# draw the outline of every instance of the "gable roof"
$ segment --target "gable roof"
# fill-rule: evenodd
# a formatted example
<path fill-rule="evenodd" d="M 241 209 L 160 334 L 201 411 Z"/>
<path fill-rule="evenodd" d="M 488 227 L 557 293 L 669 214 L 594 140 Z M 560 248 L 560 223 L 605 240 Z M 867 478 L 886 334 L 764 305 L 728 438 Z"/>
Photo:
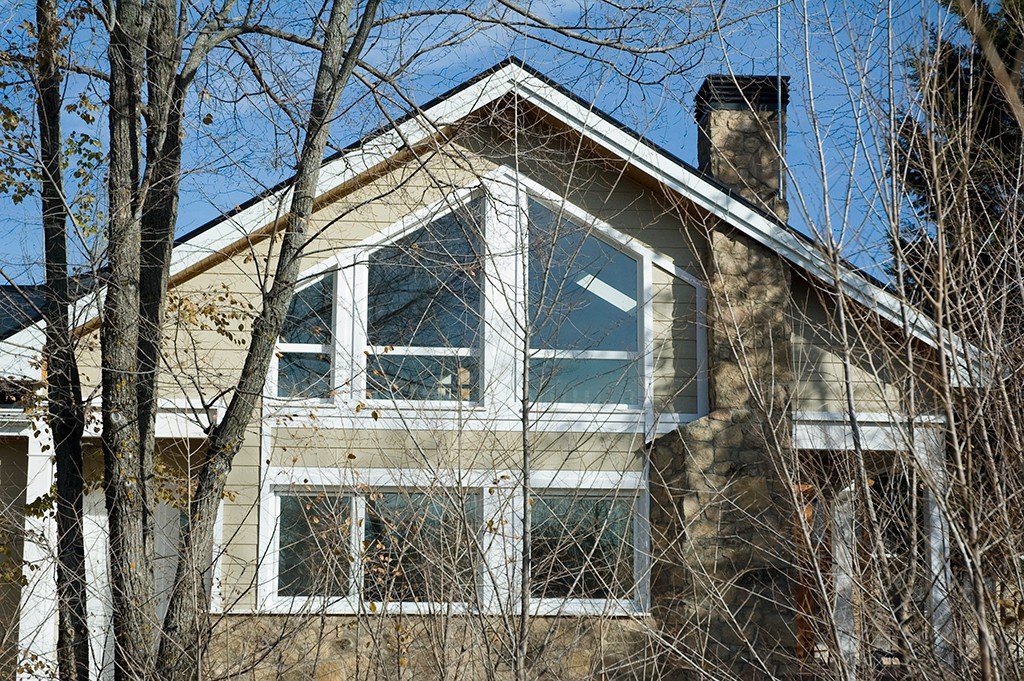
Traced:
<path fill-rule="evenodd" d="M 845 263 L 834 263 L 814 241 L 771 216 L 674 155 L 519 60 L 509 59 L 494 66 L 327 159 L 322 166 L 316 195 L 323 195 L 384 162 L 403 149 L 413 147 L 491 103 L 512 94 L 540 109 L 668 188 L 773 251 L 827 287 L 838 287 L 844 294 L 933 348 L 942 347 L 958 359 L 955 379 L 966 378 L 967 359 L 976 353 L 954 336 L 938 328 L 932 320 L 890 293 L 877 281 Z M 290 178 L 176 240 L 170 271 L 172 277 L 194 267 L 282 216 L 292 195 Z M 41 347 L 42 322 L 35 322 L 0 342 L 0 375 L 38 378 L 39 367 L 32 367 Z M 96 292 L 76 302 L 75 319 L 92 318 L 101 292 Z"/>

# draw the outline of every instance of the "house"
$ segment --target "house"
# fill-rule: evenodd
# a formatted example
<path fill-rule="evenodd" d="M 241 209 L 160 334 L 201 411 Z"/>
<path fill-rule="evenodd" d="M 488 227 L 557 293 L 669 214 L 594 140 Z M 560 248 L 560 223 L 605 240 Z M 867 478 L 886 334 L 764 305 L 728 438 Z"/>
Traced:
<path fill-rule="evenodd" d="M 298 290 L 268 378 L 260 412 L 233 466 L 220 516 L 210 581 L 218 622 L 209 662 L 220 675 L 269 670 L 304 678 L 420 674 L 430 678 L 504 678 L 515 665 L 513 641 L 524 588 L 529 591 L 529 665 L 549 678 L 668 678 L 702 666 L 753 678 L 789 675 L 830 655 L 867 657 L 890 646 L 870 632 L 852 580 L 857 481 L 844 473 L 843 460 L 876 461 L 879 500 L 919 501 L 926 571 L 917 608 L 928 643 L 942 656 L 949 647 L 947 531 L 934 499 L 942 485 L 944 421 L 927 407 L 938 354 L 961 355 L 929 322 L 873 281 L 788 227 L 781 158 L 788 80 L 774 76 L 708 77 L 698 94 L 699 166 L 693 168 L 520 62 L 492 68 L 324 163 L 315 219 Z M 284 184 L 181 239 L 175 248 L 161 411 L 158 423 L 164 503 L 158 510 L 157 581 L 166 587 L 173 574 L 180 521 L 174 502 L 242 362 L 247 319 L 259 297 L 288 191 Z M 24 540 L 9 555 L 25 561 L 24 584 L 5 587 L 7 662 L 43 670 L 55 646 L 54 584 L 47 559 L 54 526 L 46 514 L 21 512 Z M 20 401 L 0 411 L 3 494 L 13 512 L 47 493 L 53 481 L 46 436 Z M 92 491 L 86 505 L 93 657 L 98 677 L 110 673 L 102 495 Z M 0 344 L 1 373 L 19 385 L 38 383 L 41 331 L 37 322 L 11 331 Z M 98 385 L 98 352 L 86 321 L 80 358 L 85 385 Z M 909 454 L 930 476 L 912 485 L 891 471 L 895 453 Z M 812 585 L 801 575 L 809 550 L 823 552 L 827 566 Z M 914 370 L 898 363 L 889 344 L 903 340 L 914 349 Z M 525 519 L 530 522 L 531 581 L 522 583 Z M 822 480 L 786 468 L 808 459 L 821 460 Z M 83 297 L 78 310 L 87 319 L 97 298 Z M 829 638 L 814 626 L 828 612 Z"/>

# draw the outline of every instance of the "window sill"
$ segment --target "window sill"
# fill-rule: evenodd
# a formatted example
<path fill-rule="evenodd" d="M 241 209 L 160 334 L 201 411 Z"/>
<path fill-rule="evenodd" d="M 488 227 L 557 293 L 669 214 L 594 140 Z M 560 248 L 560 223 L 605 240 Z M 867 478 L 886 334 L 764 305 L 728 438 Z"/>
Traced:
<path fill-rule="evenodd" d="M 264 398 L 263 419 L 284 419 L 292 426 L 315 425 L 320 428 L 402 430 L 428 428 L 483 431 L 519 431 L 522 426 L 522 418 L 517 408 L 495 403 L 393 402 L 378 400 L 357 401 L 339 398 L 300 400 L 296 399 Z M 530 429 L 542 432 L 573 432 L 646 433 L 651 421 L 660 434 L 699 418 L 701 414 L 677 413 L 655 413 L 652 418 L 649 411 L 633 406 L 620 406 L 573 404 L 548 404 L 533 407 L 528 420 Z"/>
<path fill-rule="evenodd" d="M 282 410 L 290 408 L 300 409 L 316 407 L 321 408 L 330 407 L 356 415 L 367 409 L 418 409 L 444 411 L 450 413 L 454 410 L 461 411 L 486 411 L 486 405 L 483 401 L 407 400 L 394 400 L 367 398 L 360 400 L 344 397 L 306 398 L 292 398 L 276 396 L 264 396 L 265 407 Z"/>

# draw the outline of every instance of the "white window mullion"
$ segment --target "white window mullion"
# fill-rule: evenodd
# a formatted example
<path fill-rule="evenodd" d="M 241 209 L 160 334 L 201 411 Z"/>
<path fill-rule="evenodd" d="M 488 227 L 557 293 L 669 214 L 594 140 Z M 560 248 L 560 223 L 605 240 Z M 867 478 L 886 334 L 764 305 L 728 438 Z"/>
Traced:
<path fill-rule="evenodd" d="M 485 293 L 483 347 L 485 380 L 483 392 L 485 402 L 493 403 L 492 414 L 513 417 L 519 409 L 517 349 L 522 306 L 523 286 L 519 276 L 522 245 L 519 235 L 524 208 L 511 178 L 500 177 L 486 182 L 486 188 L 484 242 L 486 246 L 484 293 Z"/>
<path fill-rule="evenodd" d="M 274 399 L 278 397 L 278 387 L 279 355 L 280 351 L 276 347 L 269 364 L 268 374 L 266 378 L 264 390 L 264 396 Z M 264 400 L 263 405 L 263 410 L 266 411 L 268 402 Z"/>
<path fill-rule="evenodd" d="M 543 359 L 570 360 L 611 360 L 636 361 L 639 359 L 638 353 L 626 351 L 560 350 L 532 349 L 530 352 L 530 358 Z"/>
<path fill-rule="evenodd" d="M 257 568 L 258 574 L 258 603 L 257 608 L 262 611 L 273 611 L 277 609 L 277 579 L 279 555 L 280 499 L 278 494 L 267 486 L 265 493 L 261 494 L 260 523 L 259 529 L 260 545 L 265 548 L 264 559 L 260 561 Z"/>
<path fill-rule="evenodd" d="M 374 355 L 412 356 L 431 357 L 473 357 L 478 355 L 476 348 L 460 348 L 403 346 L 367 346 L 367 351 Z"/>
<path fill-rule="evenodd" d="M 354 269 L 350 256 L 338 256 L 338 267 L 335 277 L 334 306 L 334 347 L 332 355 L 332 384 L 337 398 L 342 401 L 352 399 L 352 387 L 351 380 L 353 372 L 352 361 L 352 342 L 354 306 L 355 301 L 353 275 Z"/>
<path fill-rule="evenodd" d="M 508 554 L 516 541 L 509 534 L 511 526 L 509 488 L 500 484 L 491 484 L 480 489 L 482 497 L 483 533 L 479 588 L 480 607 L 483 611 L 496 613 L 505 612 L 504 608 L 509 602 L 509 595 L 512 584 L 510 572 L 512 557 Z"/>
<path fill-rule="evenodd" d="M 354 400 L 358 401 L 365 398 L 367 389 L 366 384 L 367 358 L 364 350 L 367 346 L 368 294 L 368 255 L 364 252 L 356 255 L 356 259 L 351 268 L 353 292 L 352 317 L 352 331 L 351 338 L 352 358 L 350 364 L 352 373 L 351 380 L 351 386 Z"/>
<path fill-rule="evenodd" d="M 655 434 L 654 393 L 654 363 L 653 350 L 654 346 L 653 319 L 653 265 L 650 257 L 644 256 L 641 261 L 641 266 L 638 270 L 639 279 L 638 286 L 642 308 L 639 333 L 638 346 L 642 358 L 640 363 L 642 367 L 641 384 L 646 433 L 648 438 L 653 438 Z"/>
<path fill-rule="evenodd" d="M 634 503 L 633 522 L 634 544 L 634 573 L 636 580 L 636 589 L 635 598 L 637 607 L 640 611 L 647 612 L 650 608 L 651 541 L 650 532 L 649 513 L 650 505 L 649 482 L 649 469 L 645 461 L 645 469 L 643 475 L 644 483 L 642 488 L 637 490 L 637 495 Z"/>
<path fill-rule="evenodd" d="M 278 352 L 288 354 L 328 354 L 332 352 L 333 348 L 329 345 L 311 344 L 289 343 L 279 342 L 277 345 Z"/>
<path fill-rule="evenodd" d="M 503 549 L 504 571 L 500 574 L 508 589 L 499 602 L 503 612 L 520 612 L 521 605 L 520 596 L 526 508 L 523 497 L 523 488 L 520 477 L 514 477 L 513 484 L 504 488 L 503 511 L 505 526 L 501 536 L 504 541 Z"/>

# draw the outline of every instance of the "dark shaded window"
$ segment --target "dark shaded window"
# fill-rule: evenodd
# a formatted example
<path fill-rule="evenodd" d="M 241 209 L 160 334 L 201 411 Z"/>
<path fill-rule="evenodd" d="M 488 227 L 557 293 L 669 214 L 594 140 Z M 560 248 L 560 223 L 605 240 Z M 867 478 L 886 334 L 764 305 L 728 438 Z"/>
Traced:
<path fill-rule="evenodd" d="M 453 491 L 436 493 L 374 492 L 367 498 L 364 543 L 365 549 L 363 562 L 364 598 L 369 601 L 392 602 L 473 602 L 476 591 L 482 509 L 480 493 L 460 493 Z"/>
<path fill-rule="evenodd" d="M 531 506 L 532 532 L 533 596 L 539 598 L 627 599 L 634 595 L 635 580 L 634 573 L 633 496 L 619 495 L 610 492 L 604 495 L 589 494 L 579 491 L 543 492 L 533 497 Z"/>
<path fill-rule="evenodd" d="M 463 207 L 438 218 L 407 236 L 370 254 L 368 275 L 367 366 L 367 397 L 421 400 L 478 401 L 480 388 L 479 355 L 483 298 L 483 199 L 475 199 Z"/>
<path fill-rule="evenodd" d="M 334 273 L 330 273 L 301 288 L 295 293 L 286 318 L 279 342 L 278 381 L 277 392 L 280 397 L 328 397 L 331 391 L 331 358 L 334 349 L 333 314 Z"/>
<path fill-rule="evenodd" d="M 353 556 L 351 539 L 353 496 L 321 494 L 317 495 L 281 495 L 280 500 L 280 516 L 278 566 L 278 593 L 282 596 L 317 596 L 340 597 L 350 595 Z"/>

